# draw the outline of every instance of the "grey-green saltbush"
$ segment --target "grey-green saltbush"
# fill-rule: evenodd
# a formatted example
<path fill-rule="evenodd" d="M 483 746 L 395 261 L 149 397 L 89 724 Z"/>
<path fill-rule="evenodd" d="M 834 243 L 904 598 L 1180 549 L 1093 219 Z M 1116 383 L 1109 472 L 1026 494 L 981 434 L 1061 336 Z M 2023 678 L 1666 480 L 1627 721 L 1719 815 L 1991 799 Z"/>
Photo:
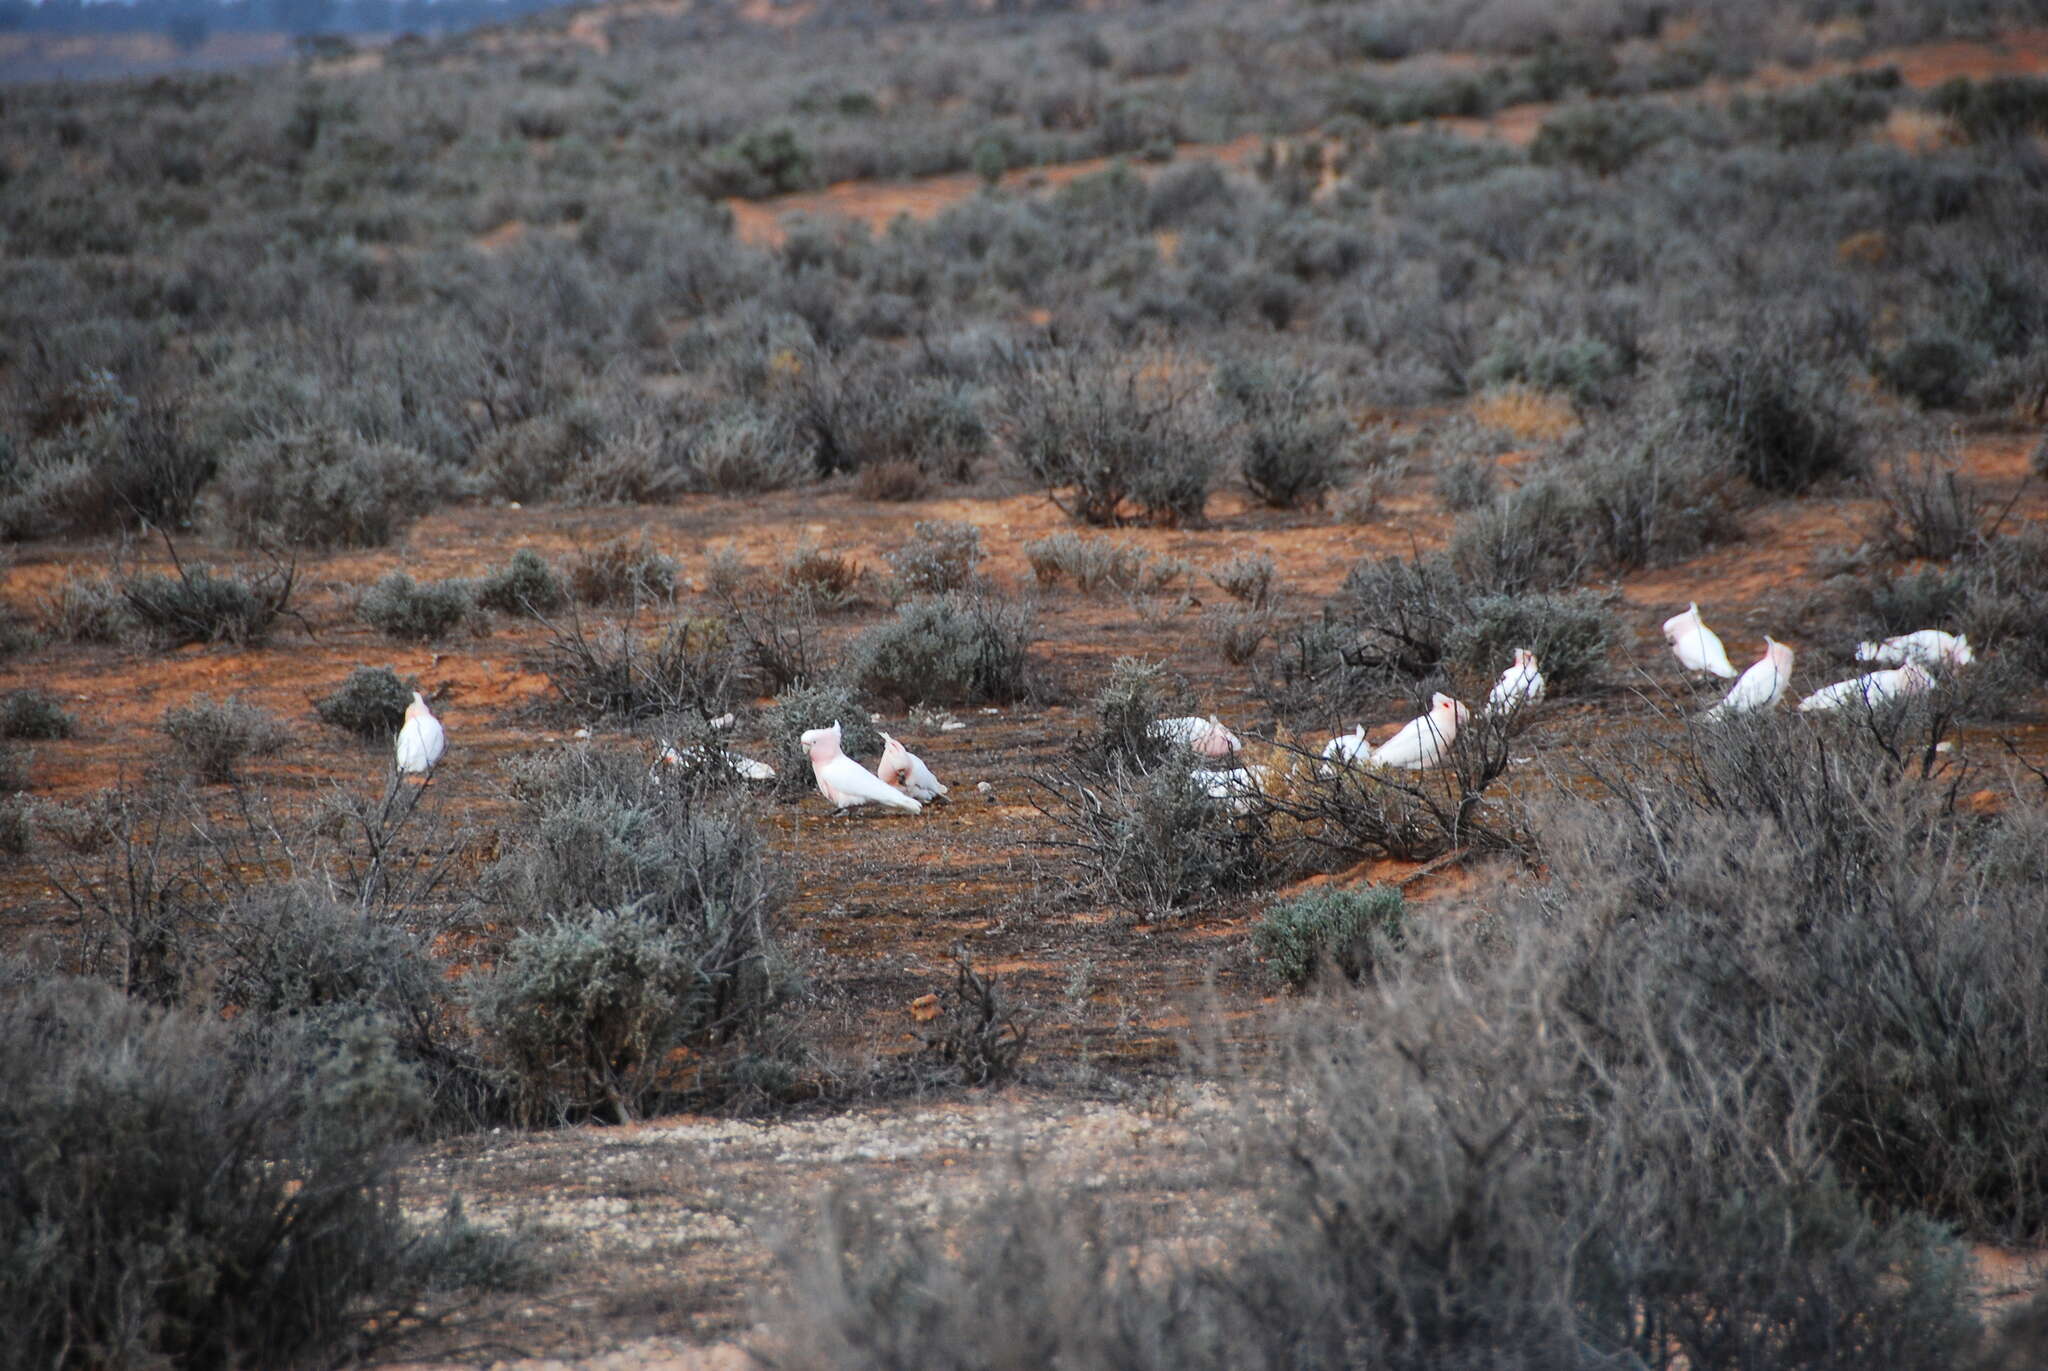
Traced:
<path fill-rule="evenodd" d="M 1027 649 L 1035 634 L 1032 607 L 989 596 L 951 593 L 917 598 L 898 608 L 896 619 L 876 626 L 863 635 L 853 650 L 854 669 L 864 689 L 883 697 L 948 704 L 978 704 L 1021 699 L 1027 687 Z"/>
<path fill-rule="evenodd" d="M 1281 901 L 1270 907 L 1253 928 L 1253 947 L 1272 973 L 1296 987 L 1307 985 L 1319 967 L 1330 967 L 1354 981 L 1371 972 L 1380 942 L 1399 947 L 1405 936 L 1405 902 L 1398 887 L 1374 885 L 1361 888 L 1326 888 Z"/>

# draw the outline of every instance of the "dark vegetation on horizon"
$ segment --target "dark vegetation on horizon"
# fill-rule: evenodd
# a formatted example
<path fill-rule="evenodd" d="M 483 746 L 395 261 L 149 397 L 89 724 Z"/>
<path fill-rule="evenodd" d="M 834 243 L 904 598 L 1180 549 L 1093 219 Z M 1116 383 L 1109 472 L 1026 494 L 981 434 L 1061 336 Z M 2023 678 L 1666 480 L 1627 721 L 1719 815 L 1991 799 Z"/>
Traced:
<path fill-rule="evenodd" d="M 2048 1238 L 2048 934 L 2040 919 L 2048 777 L 1937 751 L 1963 721 L 1993 735 L 2038 701 L 2048 662 L 2048 534 L 2003 512 L 1960 468 L 1956 431 L 2040 422 L 2048 405 L 2048 239 L 2013 227 L 2048 222 L 2048 81 L 2011 77 L 1911 91 L 1883 67 L 1710 102 L 1701 82 L 2042 17 L 2036 5 L 1702 5 L 1474 1 L 949 15 L 832 6 L 785 38 L 716 11 L 616 18 L 610 55 L 555 43 L 567 13 L 481 39 L 397 44 L 379 69 L 9 88 L 0 104 L 0 537 L 104 542 L 109 556 L 0 633 L 11 663 L 90 644 L 139 654 L 216 641 L 257 649 L 306 630 L 307 566 L 333 549 L 385 546 L 453 502 L 631 504 L 825 484 L 870 500 L 1043 489 L 1077 524 L 1028 548 L 1034 586 L 997 584 L 972 526 L 918 520 L 882 574 L 806 545 L 765 573 L 644 539 L 592 546 L 563 566 L 521 551 L 473 579 L 352 586 L 347 612 L 395 641 L 448 642 L 502 617 L 531 620 L 558 717 L 616 733 L 511 768 L 504 841 L 482 844 L 429 786 L 292 803 L 263 792 L 263 763 L 302 728 L 229 696 L 173 707 L 145 779 L 65 804 L 34 794 L 35 758 L 80 725 L 41 689 L 0 699 L 0 859 L 42 868 L 76 935 L 0 972 L 0 1306 L 22 1312 L 3 1364 L 228 1366 L 341 1356 L 453 1295 L 541 1281 L 530 1254 L 459 1221 L 409 1227 L 394 1203 L 395 1145 L 478 1127 L 629 1120 L 683 1106 L 765 1111 L 1031 1078 L 1028 1012 L 964 962 L 939 1020 L 900 1057 L 848 1064 L 814 1038 L 762 812 L 808 789 L 795 734 L 839 720 L 867 756 L 870 711 L 1092 697 L 1095 728 L 1037 780 L 1048 888 L 1149 921 L 1263 899 L 1288 879 L 1386 857 L 1522 864 L 1486 919 L 1438 938 L 1384 890 L 1276 902 L 1247 952 L 1310 998 L 1230 1122 L 1218 1192 L 1250 1200 L 1197 1234 L 1032 1174 L 980 1212 L 914 1222 L 873 1200 L 835 1200 L 777 1318 L 786 1366 L 1986 1367 L 2039 1364 L 2043 1305 L 1981 1330 L 1960 1243 Z M 1611 578 L 1730 542 L 1772 501 L 1869 493 L 1883 510 L 1784 611 L 1809 671 L 1849 667 L 1857 639 L 1940 624 L 1968 634 L 1984 661 L 1907 707 L 1830 724 L 1792 715 L 1710 729 L 1626 695 Z M 1206 595 L 1197 634 L 1251 681 L 1282 728 L 1269 794 L 1219 805 L 1144 725 L 1198 703 L 1169 669 L 1131 658 L 1098 681 L 1053 682 L 1036 647 L 1061 596 L 1167 597 Z M 1394 481 L 1426 475 L 1451 531 L 1440 547 L 1360 562 L 1328 603 L 1308 605 L 1269 559 L 1198 566 L 1120 541 L 1119 525 L 1199 526 L 1226 489 L 1271 519 L 1368 521 Z M 1545 784 L 1542 710 L 1473 725 L 1437 772 L 1320 772 L 1305 740 L 1449 691 L 1476 703 L 1512 648 L 1533 644 L 1557 698 L 1593 700 L 1616 725 L 1567 786 Z M 743 245 L 722 199 L 962 170 L 989 188 L 927 223 L 791 223 L 779 249 Z M 416 682 L 372 667 L 307 686 L 319 720 L 382 753 Z M 1527 151 L 1416 122 L 1557 101 Z M 1518 440 L 1458 407 L 1479 396 L 1566 416 L 1558 437 Z M 770 744 L 776 786 L 748 794 L 722 759 L 731 737 Z M 1003 179 L 1009 170 L 1104 155 L 1109 168 L 1042 193 Z M 1242 171 L 1175 151 L 1250 133 L 1265 143 Z M 1909 114 L 1945 136 L 1909 151 L 1884 133 Z M 648 771 L 653 738 L 673 738 L 686 763 Z"/>

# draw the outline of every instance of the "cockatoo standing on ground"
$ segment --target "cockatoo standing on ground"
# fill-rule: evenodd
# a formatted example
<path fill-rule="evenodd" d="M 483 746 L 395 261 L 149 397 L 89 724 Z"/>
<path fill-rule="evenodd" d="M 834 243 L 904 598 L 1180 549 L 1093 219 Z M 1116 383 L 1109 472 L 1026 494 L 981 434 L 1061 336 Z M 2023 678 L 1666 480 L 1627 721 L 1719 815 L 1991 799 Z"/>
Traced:
<path fill-rule="evenodd" d="M 1918 661 L 1909 659 L 1901 668 L 1873 672 L 1824 687 L 1803 698 L 1798 707 L 1801 711 L 1824 711 L 1841 709 L 1860 702 L 1867 708 L 1873 708 L 1903 696 L 1922 693 L 1932 688 L 1934 679 Z"/>
<path fill-rule="evenodd" d="M 667 739 L 662 739 L 662 748 L 650 770 L 650 778 L 657 778 L 663 767 L 680 767 L 691 764 L 701 764 L 706 758 L 705 750 L 694 745 L 679 749 Z M 723 762 L 734 775 L 742 779 L 753 781 L 773 780 L 777 774 L 771 765 L 735 753 L 720 753 Z M 718 721 L 712 720 L 712 727 L 718 727 Z"/>
<path fill-rule="evenodd" d="M 1354 765 L 1371 760 L 1372 748 L 1366 737 L 1366 727 L 1359 723 L 1351 733 L 1333 737 L 1320 752 L 1324 762 L 1320 769 L 1322 774 L 1326 776 L 1334 774 L 1332 763 L 1340 765 Z"/>
<path fill-rule="evenodd" d="M 1732 714 L 1754 712 L 1771 708 L 1782 698 L 1790 681 L 1794 656 L 1793 649 L 1767 636 L 1765 655 L 1745 671 L 1721 703 L 1701 716 L 1704 721 L 1715 721 Z"/>
<path fill-rule="evenodd" d="M 1893 664 L 1913 662 L 1931 669 L 1951 666 L 1959 667 L 1973 663 L 1974 655 L 1965 636 L 1952 635 L 1942 630 L 1928 629 L 1893 637 L 1879 642 L 1863 642 L 1858 645 L 1854 656 L 1860 661 Z"/>
<path fill-rule="evenodd" d="M 1704 625 L 1696 603 L 1689 603 L 1687 611 L 1672 617 L 1663 623 L 1663 633 L 1680 663 L 1688 671 L 1707 672 L 1724 679 L 1734 679 L 1738 674 L 1730 663 L 1719 636 Z"/>
<path fill-rule="evenodd" d="M 881 734 L 885 748 L 875 771 L 882 781 L 903 791 L 919 801 L 928 803 L 947 793 L 949 788 L 940 781 L 922 760 L 885 732 Z"/>
<path fill-rule="evenodd" d="M 842 727 L 836 722 L 828 728 L 807 730 L 800 735 L 800 742 L 807 748 L 820 793 L 838 810 L 873 802 L 914 813 L 921 812 L 922 805 L 915 799 L 891 787 L 841 750 Z"/>
<path fill-rule="evenodd" d="M 1200 756 L 1220 759 L 1234 755 L 1241 746 L 1241 740 L 1212 714 L 1206 719 L 1190 716 L 1156 719 L 1146 730 L 1152 737 L 1183 745 Z"/>
<path fill-rule="evenodd" d="M 1490 714 L 1506 714 L 1541 701 L 1545 693 L 1545 683 L 1533 651 L 1525 648 L 1516 648 L 1512 665 L 1502 675 L 1487 699 L 1486 712 Z"/>
<path fill-rule="evenodd" d="M 1430 712 L 1412 720 L 1372 753 L 1371 760 L 1375 765 L 1410 769 L 1422 769 L 1443 764 L 1460 728 L 1469 721 L 1469 711 L 1464 704 L 1438 691 L 1433 696 Z"/>
<path fill-rule="evenodd" d="M 396 738 L 396 765 L 399 773 L 424 775 L 432 770 L 444 753 L 446 740 L 444 727 L 430 710 L 421 694 L 415 690 L 411 704 L 407 706 L 402 727 Z"/>

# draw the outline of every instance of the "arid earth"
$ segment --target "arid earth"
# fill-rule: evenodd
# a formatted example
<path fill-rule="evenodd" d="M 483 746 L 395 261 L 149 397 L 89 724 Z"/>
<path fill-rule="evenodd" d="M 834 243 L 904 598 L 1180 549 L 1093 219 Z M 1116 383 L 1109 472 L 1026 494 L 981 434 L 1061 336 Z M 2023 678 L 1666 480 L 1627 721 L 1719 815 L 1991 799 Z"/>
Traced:
<path fill-rule="evenodd" d="M 445 509 L 417 523 L 398 548 L 302 560 L 298 623 L 261 648 L 193 647 L 154 656 L 111 647 L 47 645 L 0 667 L 0 692 L 34 684 L 59 693 L 81 726 L 77 738 L 33 745 L 36 797 L 74 802 L 162 764 L 162 713 L 199 695 L 238 695 L 291 721 L 294 747 L 247 767 L 253 788 L 306 807 L 331 788 L 375 794 L 387 761 L 316 721 L 310 706 L 358 665 L 388 665 L 431 690 L 451 742 L 429 802 L 470 844 L 457 865 L 480 868 L 510 814 L 502 763 L 564 742 L 583 721 L 561 714 L 532 658 L 546 630 L 501 616 L 488 632 L 424 647 L 391 641 L 353 618 L 354 597 L 394 566 L 422 579 L 475 574 L 528 547 L 561 563 L 595 541 L 641 535 L 681 561 L 686 596 L 702 590 L 707 555 L 728 547 L 764 578 L 805 539 L 847 554 L 877 576 L 865 600 L 827 623 L 847 635 L 887 612 L 878 577 L 917 519 L 968 520 L 981 529 L 994 582 L 1038 598 L 1037 699 L 998 710 L 956 709 L 957 732 L 898 716 L 887 720 L 953 787 L 952 802 L 913 819 L 833 816 L 819 797 L 761 808 L 792 889 L 785 920 L 812 992 L 808 1016 L 847 1061 L 916 1051 L 912 1000 L 950 987 L 956 951 L 999 980 L 1032 1017 L 1029 1080 L 1006 1091 L 808 1113 L 772 1123 L 677 1116 L 625 1127 L 466 1137 L 425 1148 L 408 1170 L 408 1204 L 426 1218 L 458 1195 L 471 1219 L 531 1235 L 546 1251 L 551 1283 L 538 1295 L 490 1298 L 405 1348 L 429 1363 L 719 1368 L 747 1364 L 743 1345 L 772 1346 L 751 1299 L 772 1278 L 772 1251 L 835 1186 L 876 1187 L 925 1206 L 999 1177 L 1012 1154 L 1178 1205 L 1209 1171 L 1204 1126 L 1228 1113 L 1227 1092 L 1185 1063 L 1190 1028 L 1254 1048 L 1277 995 L 1246 945 L 1256 900 L 1145 922 L 1072 889 L 1033 801 L 1033 780 L 1086 732 L 1089 695 L 1118 656 L 1171 660 L 1203 702 L 1243 733 L 1270 736 L 1275 724 L 1245 669 L 1223 663 L 1199 628 L 1202 613 L 1226 599 L 1201 573 L 1239 553 L 1266 552 L 1278 565 L 1284 615 L 1312 614 L 1359 558 L 1435 547 L 1451 523 L 1422 472 L 1410 472 L 1364 524 L 1273 513 L 1221 496 L 1201 528 L 1119 530 L 1114 537 L 1191 563 L 1196 573 L 1159 595 L 1083 597 L 1069 586 L 1034 588 L 1023 545 L 1070 525 L 1044 496 L 988 486 L 906 505 L 876 505 L 844 485 L 753 498 L 687 497 L 662 507 L 586 509 L 473 506 Z M 1638 696 L 1687 693 L 1656 626 L 1691 599 L 1706 603 L 1733 656 L 1746 663 L 1767 630 L 1800 648 L 1799 690 L 1839 678 L 1851 643 L 1807 637 L 1803 607 L 1821 595 L 1829 554 L 1865 540 L 1877 502 L 1845 488 L 1753 509 L 1744 540 L 1610 586 L 1629 638 L 1594 691 L 1549 706 L 1531 742 L 1543 769 L 1568 774 L 1574 752 L 1646 712 Z M 905 185 L 856 185 L 733 207 L 743 237 L 772 244 L 784 214 L 841 215 L 879 226 L 897 214 L 930 215 L 976 190 L 972 176 Z M 1961 436 L 1965 468 L 2012 523 L 2048 521 L 2048 488 L 2026 476 L 2038 430 L 2012 422 Z M 1953 75 L 2048 70 L 2048 31 L 1869 57 L 1921 87 Z M 0 866 L 0 942 L 61 956 L 74 921 L 34 855 Z M 14 550 L 0 597 L 29 620 L 67 575 L 107 569 L 106 545 L 33 543 Z M 1404 880 L 1421 919 L 1466 919 L 1513 866 L 1411 872 L 1389 864 L 1361 876 Z M 2048 693 L 2039 691 L 1999 730 L 2034 764 L 2048 763 Z M 2040 1284 L 2037 1254 L 1981 1253 L 1987 1300 Z M 1543 110 L 1518 106 L 1471 132 L 1526 139 Z M 1539 403 L 1488 420 L 1536 432 L 1559 416 Z M 2003 748 L 1965 733 L 1962 759 L 1996 771 Z M 1251 139 L 1182 153 L 1241 163 L 1261 146 Z M 1018 172 L 1020 183 L 1055 185 L 1096 166 Z M 234 561 L 230 550 L 181 541 L 185 561 Z M 129 566 L 165 564 L 161 543 L 119 551 Z M 1399 718 L 1360 720 L 1382 738 Z M 1518 453 L 1499 459 L 1512 482 Z"/>

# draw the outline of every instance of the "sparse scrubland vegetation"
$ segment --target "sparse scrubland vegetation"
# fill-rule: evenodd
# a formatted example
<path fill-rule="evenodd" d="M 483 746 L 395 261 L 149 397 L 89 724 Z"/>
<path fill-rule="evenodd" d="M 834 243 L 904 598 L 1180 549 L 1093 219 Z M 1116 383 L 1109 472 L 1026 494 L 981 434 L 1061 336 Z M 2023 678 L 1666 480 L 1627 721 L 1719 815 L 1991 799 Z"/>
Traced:
<path fill-rule="evenodd" d="M 16 1315 L 6 1365 L 279 1365 L 524 1340 L 513 1292 L 547 1289 L 569 1241 L 406 1205 L 421 1148 L 451 1177 L 483 1137 L 692 1111 L 771 1116 L 1021 1084 L 1039 1101 L 1104 1100 L 1204 1134 L 1204 1163 L 1161 1197 L 1022 1160 L 1002 1184 L 929 1205 L 807 1183 L 785 1261 L 751 1308 L 722 1271 L 693 1333 L 767 1320 L 780 1366 L 2011 1368 L 2048 1359 L 2048 1295 L 1988 1304 L 1972 1245 L 2048 1246 L 2048 807 L 2047 238 L 2048 72 L 1928 76 L 1890 48 L 2048 20 L 2037 4 L 1366 3 L 941 14 L 827 4 L 772 35 L 725 5 L 570 12 L 467 38 L 400 40 L 373 61 L 0 95 L 0 1305 Z M 1654 626 L 1700 599 L 1745 666 L 1763 632 L 1798 643 L 1801 691 L 1858 673 L 1857 643 L 1934 626 L 1966 634 L 1979 659 L 1884 707 L 1707 722 Z M 836 724 L 862 763 L 899 736 L 954 784 L 920 815 L 822 817 L 799 733 Z M 1439 766 L 1413 772 L 1324 757 L 1330 734 L 1422 715 L 1440 690 L 1472 706 Z M 814 213 L 836 182 L 948 174 L 979 188 L 882 228 Z M 430 778 L 393 775 L 387 748 L 416 689 L 450 722 L 448 758 Z M 1488 712 L 1492 683 L 1518 648 L 1541 661 L 1544 700 Z M 1244 737 L 1236 754 L 1199 753 L 1153 722 L 1217 712 Z M 668 1329 L 703 1311 L 668 1290 L 606 1306 Z M 1171 1102 L 1197 1078 L 1226 1101 L 1194 1125 Z M 746 200 L 806 194 L 779 224 Z"/>

